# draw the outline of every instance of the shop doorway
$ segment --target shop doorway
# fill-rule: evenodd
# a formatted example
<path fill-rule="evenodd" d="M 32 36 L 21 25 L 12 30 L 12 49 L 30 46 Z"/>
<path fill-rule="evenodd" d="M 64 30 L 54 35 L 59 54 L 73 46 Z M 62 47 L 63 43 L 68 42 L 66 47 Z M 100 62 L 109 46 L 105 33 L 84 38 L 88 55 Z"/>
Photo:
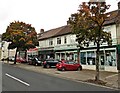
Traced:
<path fill-rule="evenodd" d="M 105 70 L 105 60 L 104 55 L 100 55 L 99 58 L 100 70 Z"/>

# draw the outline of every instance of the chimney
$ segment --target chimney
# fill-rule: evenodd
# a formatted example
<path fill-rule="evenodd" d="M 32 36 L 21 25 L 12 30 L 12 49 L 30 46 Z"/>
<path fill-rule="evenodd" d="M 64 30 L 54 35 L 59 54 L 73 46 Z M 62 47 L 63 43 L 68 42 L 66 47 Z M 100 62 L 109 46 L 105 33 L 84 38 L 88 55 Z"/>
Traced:
<path fill-rule="evenodd" d="M 40 33 L 44 33 L 44 29 L 40 29 Z"/>

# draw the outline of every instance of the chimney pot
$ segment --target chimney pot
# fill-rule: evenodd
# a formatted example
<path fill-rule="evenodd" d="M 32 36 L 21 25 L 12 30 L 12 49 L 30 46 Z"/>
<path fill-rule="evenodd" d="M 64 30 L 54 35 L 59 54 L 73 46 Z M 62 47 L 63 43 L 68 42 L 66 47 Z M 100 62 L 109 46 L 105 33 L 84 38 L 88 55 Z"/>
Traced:
<path fill-rule="evenodd" d="M 42 29 L 41 28 L 40 33 L 44 33 L 44 29 Z"/>

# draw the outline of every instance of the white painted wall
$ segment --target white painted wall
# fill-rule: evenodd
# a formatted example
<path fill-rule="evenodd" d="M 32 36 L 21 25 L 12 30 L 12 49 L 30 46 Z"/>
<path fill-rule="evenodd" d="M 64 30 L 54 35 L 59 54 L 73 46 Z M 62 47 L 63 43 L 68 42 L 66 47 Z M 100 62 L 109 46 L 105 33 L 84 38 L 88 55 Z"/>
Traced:
<path fill-rule="evenodd" d="M 8 54 L 8 47 L 9 43 L 7 42 L 5 42 L 2 48 L 1 55 L 1 60 L 3 58 L 7 59 L 5 58 L 8 58 L 8 56 L 14 56 L 15 54 L 16 49 L 10 49 Z"/>
<path fill-rule="evenodd" d="M 47 39 L 39 41 L 39 46 L 40 48 L 49 47 L 62 46 L 70 44 L 74 44 L 78 43 L 74 40 L 76 40 L 76 35 L 70 34 L 69 35 L 65 35 L 56 37 L 52 38 L 53 40 L 53 45 L 51 45 L 53 46 L 49 45 L 49 39 Z M 61 39 L 61 44 L 57 44 L 57 38 L 60 37 Z M 64 37 L 66 36 L 67 39 L 67 43 L 65 45 L 64 41 Z"/>
<path fill-rule="evenodd" d="M 104 29 L 106 32 L 110 32 L 111 34 L 112 40 L 113 40 L 112 44 L 115 45 L 117 44 L 117 39 L 116 41 L 117 37 L 117 32 L 116 25 L 114 23 L 113 25 L 105 26 Z"/>
<path fill-rule="evenodd" d="M 111 66 L 105 66 L 105 71 L 112 72 L 118 72 L 117 67 Z"/>
<path fill-rule="evenodd" d="M 117 37 L 117 43 L 120 44 L 120 24 L 117 24 L 116 28 L 117 26 L 117 33 L 116 31 L 117 35 L 116 33 Z"/>
<path fill-rule="evenodd" d="M 52 37 L 53 41 L 53 45 L 51 46 L 49 44 L 49 39 L 44 39 L 46 40 L 39 41 L 40 48 L 48 47 L 62 46 L 60 45 L 64 46 L 62 45 L 74 44 L 77 44 L 76 39 L 76 35 L 70 34 L 61 36 L 60 36 L 53 38 Z M 104 29 L 104 31 L 112 33 L 111 34 L 112 40 L 113 40 L 112 44 L 115 45 L 117 44 L 117 35 L 119 35 L 120 37 L 120 33 L 115 31 L 118 29 L 116 29 L 116 25 L 115 24 L 113 25 L 105 26 Z M 58 45 L 57 42 L 57 38 L 60 37 L 61 37 L 61 44 Z M 68 43 L 64 44 L 64 38 L 66 35 L 67 38 L 67 42 Z M 96 45 L 95 46 L 93 42 L 91 42 L 89 47 L 95 47 Z M 100 46 L 104 46 L 108 44 L 106 43 L 105 43 Z"/>

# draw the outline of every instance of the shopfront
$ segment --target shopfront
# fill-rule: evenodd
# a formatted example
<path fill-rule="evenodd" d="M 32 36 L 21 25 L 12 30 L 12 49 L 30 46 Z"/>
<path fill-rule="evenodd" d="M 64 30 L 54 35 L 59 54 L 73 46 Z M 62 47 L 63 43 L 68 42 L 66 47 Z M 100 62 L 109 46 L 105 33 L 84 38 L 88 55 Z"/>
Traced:
<path fill-rule="evenodd" d="M 55 53 L 53 49 L 54 48 L 40 48 L 38 52 L 39 58 L 43 60 L 45 59 L 54 58 L 55 58 Z"/>
<path fill-rule="evenodd" d="M 68 60 L 72 60 L 77 61 L 77 50 L 75 51 L 76 50 L 72 51 L 65 50 L 63 51 L 56 51 L 55 54 L 55 58 L 60 60 L 63 59 Z"/>
<path fill-rule="evenodd" d="M 102 48 L 101 50 L 100 48 L 99 62 L 100 68 L 99 66 L 100 70 L 107 70 L 108 71 L 112 69 L 110 68 L 114 68 L 112 70 L 116 71 L 117 64 L 116 49 L 117 48 Z M 96 59 L 95 61 L 96 57 L 96 50 L 94 49 L 90 50 L 82 50 L 80 54 L 80 57 L 81 61 L 80 61 L 82 65 L 86 68 L 96 69 L 95 68 Z"/>

